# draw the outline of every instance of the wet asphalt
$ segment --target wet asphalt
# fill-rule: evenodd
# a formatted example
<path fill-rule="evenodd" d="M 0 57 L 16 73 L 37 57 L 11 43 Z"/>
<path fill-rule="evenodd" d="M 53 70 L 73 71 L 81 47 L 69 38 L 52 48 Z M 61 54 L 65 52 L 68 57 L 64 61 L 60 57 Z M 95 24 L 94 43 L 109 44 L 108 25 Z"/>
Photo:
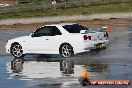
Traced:
<path fill-rule="evenodd" d="M 112 26 L 112 30 L 113 29 L 111 33 L 109 33 L 110 37 L 110 44 L 108 48 L 104 50 L 99 50 L 95 52 L 93 52 L 95 51 L 78 54 L 73 57 L 69 58 L 62 58 L 61 56 L 57 55 L 27 55 L 23 58 L 19 58 L 17 59 L 10 55 L 0 55 L 0 88 L 83 88 L 80 84 L 77 77 L 81 76 L 81 68 L 84 67 L 86 68 L 89 74 L 89 78 L 92 79 L 127 79 L 132 80 L 132 33 L 132 27 L 130 26 Z M 28 31 L 30 30 L 25 31 L 21 30 L 18 31 L 14 30 L 0 30 L 0 40 L 2 41 L 6 41 L 13 38 L 25 35 L 27 35 L 33 31 L 33 30 Z M 88 85 L 90 86 L 86 86 L 86 88 L 132 88 L 132 86 L 130 85 Z"/>

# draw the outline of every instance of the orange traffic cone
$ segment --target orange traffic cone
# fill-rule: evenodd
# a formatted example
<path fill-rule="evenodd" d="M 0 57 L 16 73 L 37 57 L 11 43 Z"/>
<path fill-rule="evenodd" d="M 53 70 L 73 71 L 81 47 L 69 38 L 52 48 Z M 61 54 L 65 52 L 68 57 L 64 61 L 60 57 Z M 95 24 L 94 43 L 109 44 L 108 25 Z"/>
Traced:
<path fill-rule="evenodd" d="M 107 32 L 111 32 L 111 28 L 109 23 L 107 27 Z"/>
<path fill-rule="evenodd" d="M 84 78 L 88 78 L 88 72 L 84 70 L 84 67 L 82 67 L 82 77 Z"/>

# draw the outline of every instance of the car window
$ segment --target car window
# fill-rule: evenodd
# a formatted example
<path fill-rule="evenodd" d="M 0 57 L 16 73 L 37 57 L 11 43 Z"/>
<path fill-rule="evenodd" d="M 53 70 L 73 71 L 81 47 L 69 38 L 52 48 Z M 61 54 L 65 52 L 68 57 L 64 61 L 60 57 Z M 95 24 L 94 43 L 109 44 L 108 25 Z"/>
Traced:
<path fill-rule="evenodd" d="M 62 34 L 59 29 L 55 26 L 53 26 L 52 32 L 52 36 L 59 35 L 61 35 Z"/>
<path fill-rule="evenodd" d="M 89 29 L 81 25 L 77 24 L 72 24 L 74 25 L 66 25 L 62 27 L 65 29 L 70 33 L 80 33 L 81 30 L 87 30 Z"/>
<path fill-rule="evenodd" d="M 48 36 L 51 36 L 52 34 L 52 27 L 48 26 L 44 26 L 46 27 L 42 27 L 38 29 L 34 32 L 33 37 Z"/>
<path fill-rule="evenodd" d="M 59 29 L 55 26 L 44 26 L 46 27 L 42 27 L 38 29 L 34 32 L 33 37 L 47 36 L 50 36 L 61 35 L 61 33 Z"/>

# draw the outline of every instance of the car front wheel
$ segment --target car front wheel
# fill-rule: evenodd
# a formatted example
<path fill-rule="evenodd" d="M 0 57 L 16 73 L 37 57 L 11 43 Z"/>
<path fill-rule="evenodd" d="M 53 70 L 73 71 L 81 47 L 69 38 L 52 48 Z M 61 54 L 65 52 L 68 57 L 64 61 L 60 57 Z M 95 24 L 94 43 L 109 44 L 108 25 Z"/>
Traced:
<path fill-rule="evenodd" d="M 24 57 L 23 50 L 21 45 L 17 43 L 13 44 L 12 43 L 11 49 L 11 53 L 14 57 L 19 58 Z"/>
<path fill-rule="evenodd" d="M 70 57 L 74 55 L 73 48 L 70 44 L 63 44 L 60 46 L 60 50 L 59 50 L 61 55 L 63 56 L 61 57 L 66 57 L 64 58 Z"/>

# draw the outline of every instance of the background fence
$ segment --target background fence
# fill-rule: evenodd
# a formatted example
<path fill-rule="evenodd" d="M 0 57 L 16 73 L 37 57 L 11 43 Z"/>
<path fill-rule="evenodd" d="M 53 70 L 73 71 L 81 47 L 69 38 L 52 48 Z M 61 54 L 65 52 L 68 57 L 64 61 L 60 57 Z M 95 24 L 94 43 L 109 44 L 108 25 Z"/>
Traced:
<path fill-rule="evenodd" d="M 69 9 L 81 7 L 95 6 L 104 5 L 116 4 L 117 5 L 132 4 L 132 0 L 62 0 L 64 1 L 60 1 L 60 2 L 55 4 L 55 9 Z M 43 0 L 43 2 L 37 1 L 32 2 L 24 3 L 21 4 L 21 3 L 14 5 L 12 5 L 8 7 L 1 7 L 0 9 L 0 13 L 15 12 L 34 11 L 40 10 L 43 11 L 52 10 L 54 6 L 53 4 L 52 6 L 52 1 L 50 0 Z"/>
<path fill-rule="evenodd" d="M 17 2 L 21 0 L 17 0 L 16 4 L 12 4 L 11 6 L 1 7 L 0 8 L 0 19 L 15 18 L 20 18 L 33 17 L 38 17 L 55 16 L 63 16 L 80 15 L 89 16 L 86 18 L 91 18 L 91 13 L 92 15 L 92 18 L 96 17 L 93 15 L 94 13 L 97 17 L 98 14 L 96 13 L 113 13 L 113 12 L 120 14 L 118 18 L 121 16 L 121 18 L 124 17 L 121 13 L 119 13 L 117 12 L 122 12 L 128 15 L 125 15 L 125 17 L 125 18 L 128 18 L 130 22 L 131 15 L 130 13 L 132 10 L 132 0 L 56 0 L 58 1 L 57 3 L 53 5 L 51 0 L 27 0 L 27 2 Z M 111 18 L 117 18 L 112 15 L 112 17 L 109 14 L 107 15 Z M 99 15 L 101 17 L 105 18 L 108 16 Z"/>

